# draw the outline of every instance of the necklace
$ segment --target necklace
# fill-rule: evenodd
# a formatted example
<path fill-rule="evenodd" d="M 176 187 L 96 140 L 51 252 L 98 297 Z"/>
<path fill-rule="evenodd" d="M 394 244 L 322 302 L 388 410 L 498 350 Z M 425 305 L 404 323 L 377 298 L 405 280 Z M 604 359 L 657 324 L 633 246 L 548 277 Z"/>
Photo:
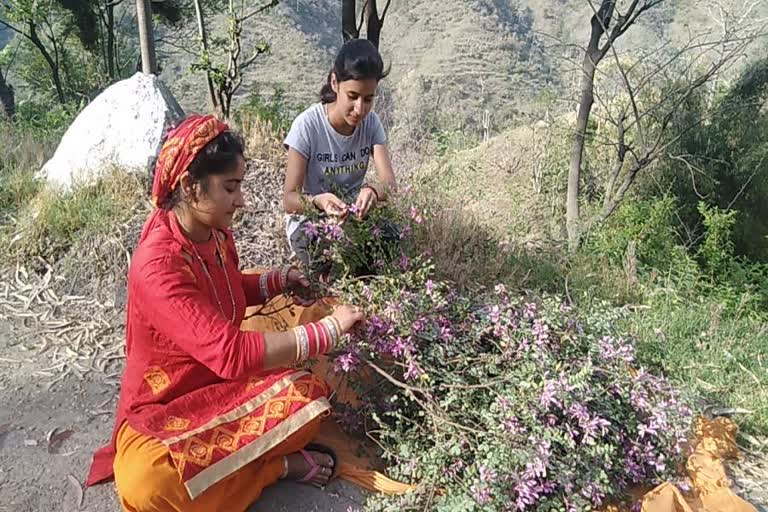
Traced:
<path fill-rule="evenodd" d="M 214 232 L 211 233 L 214 239 L 216 255 L 221 263 L 231 301 L 232 309 L 231 322 L 234 324 L 236 308 L 235 301 L 227 271 L 226 265 L 220 251 L 218 238 Z M 195 247 L 194 243 L 192 243 L 193 251 L 200 262 L 204 272 L 214 293 L 219 308 L 223 315 L 225 315 L 222 303 L 219 297 L 217 289 L 206 264 Z"/>

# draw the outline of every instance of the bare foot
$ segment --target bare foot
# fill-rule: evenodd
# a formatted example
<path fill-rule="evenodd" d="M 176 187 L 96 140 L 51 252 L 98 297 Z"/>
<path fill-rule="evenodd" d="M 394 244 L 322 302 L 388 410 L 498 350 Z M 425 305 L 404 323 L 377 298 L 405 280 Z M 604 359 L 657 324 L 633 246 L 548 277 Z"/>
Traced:
<path fill-rule="evenodd" d="M 310 480 L 303 482 L 320 488 L 326 486 L 333 472 L 334 466 L 334 462 L 332 457 L 323 453 L 312 451 L 305 451 L 309 455 L 320 468 Z M 297 452 L 287 456 L 287 473 L 283 478 L 296 481 L 304 479 L 313 468 L 301 453 Z"/>

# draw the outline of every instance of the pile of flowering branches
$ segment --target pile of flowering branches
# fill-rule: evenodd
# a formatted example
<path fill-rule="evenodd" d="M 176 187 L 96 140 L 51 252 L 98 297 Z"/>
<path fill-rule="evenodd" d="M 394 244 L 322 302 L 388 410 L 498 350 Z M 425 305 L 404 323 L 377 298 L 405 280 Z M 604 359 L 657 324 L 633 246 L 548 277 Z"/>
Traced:
<path fill-rule="evenodd" d="M 386 248 L 387 254 L 367 254 L 364 260 L 377 262 L 377 275 L 350 275 L 348 261 L 362 261 L 344 254 L 356 250 L 351 233 L 373 229 L 382 218 L 343 224 L 317 257 L 328 257 L 330 288 L 344 303 L 365 304 L 368 319 L 336 357 L 335 366 L 359 391 L 365 405 L 357 409 L 337 408 L 349 427 L 363 429 L 379 444 L 393 477 L 420 484 L 419 490 L 399 497 L 372 496 L 366 509 L 509 510 L 590 510 L 611 501 L 622 501 L 628 488 L 674 478 L 684 458 L 692 413 L 679 393 L 664 379 L 636 366 L 632 341 L 613 331 L 620 313 L 608 305 L 581 310 L 548 296 L 533 302 L 510 295 L 502 284 L 492 292 L 468 296 L 452 289 L 448 283 L 436 282 L 428 259 L 413 255 L 406 242 Z M 400 220 L 399 232 L 417 229 L 423 218 L 412 211 Z"/>

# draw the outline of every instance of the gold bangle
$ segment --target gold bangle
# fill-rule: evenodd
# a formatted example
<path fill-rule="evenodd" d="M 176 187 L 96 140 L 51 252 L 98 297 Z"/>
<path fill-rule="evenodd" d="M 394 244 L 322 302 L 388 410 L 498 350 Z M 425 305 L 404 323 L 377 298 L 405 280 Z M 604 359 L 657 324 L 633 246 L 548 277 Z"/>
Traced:
<path fill-rule="evenodd" d="M 337 330 L 338 335 L 337 342 L 340 341 L 344 334 L 344 332 L 342 328 L 339 320 L 333 316 L 330 316 L 331 320 L 335 323 Z"/>
<path fill-rule="evenodd" d="M 297 362 L 300 361 L 300 345 L 299 338 L 298 329 L 299 328 L 295 327 L 291 330 L 293 330 L 294 337 L 296 345 L 296 354 L 295 358 Z"/>

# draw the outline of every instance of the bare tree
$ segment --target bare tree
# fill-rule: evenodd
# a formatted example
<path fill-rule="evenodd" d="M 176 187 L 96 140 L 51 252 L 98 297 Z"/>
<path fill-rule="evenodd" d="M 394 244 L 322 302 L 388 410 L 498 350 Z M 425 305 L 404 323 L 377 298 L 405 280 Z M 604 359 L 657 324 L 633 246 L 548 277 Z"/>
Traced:
<path fill-rule="evenodd" d="M 670 133 L 670 126 L 682 107 L 703 87 L 716 78 L 742 55 L 744 51 L 766 28 L 744 17 L 742 25 L 732 27 L 714 40 L 709 33 L 690 36 L 690 40 L 675 50 L 665 46 L 644 53 L 634 48 L 629 63 L 620 56 L 615 44 L 638 20 L 641 15 L 666 0 L 602 0 L 598 6 L 594 0 L 587 0 L 592 10 L 590 38 L 580 66 L 581 77 L 579 106 L 570 157 L 566 203 L 566 221 L 570 251 L 579 247 L 584 232 L 609 217 L 623 200 L 640 172 L 654 164 L 683 133 Z M 582 219 L 580 213 L 580 184 L 588 127 L 596 100 L 599 104 L 600 121 L 608 128 L 596 135 L 596 143 L 611 147 L 614 155 L 606 173 L 602 208 L 589 219 Z M 609 54 L 614 65 L 615 80 L 608 89 L 622 98 L 618 101 L 611 101 L 611 92 L 602 93 L 596 78 L 600 65 Z"/>
<path fill-rule="evenodd" d="M 343 41 L 345 42 L 350 40 L 359 38 L 360 29 L 364 18 L 362 17 L 359 25 L 357 21 L 356 0 L 342 0 L 342 33 Z"/>
<path fill-rule="evenodd" d="M 387 0 L 386 4 L 380 15 L 377 6 L 376 0 L 367 0 L 366 17 L 367 26 L 366 31 L 366 37 L 377 49 L 379 46 L 381 32 L 387 12 L 391 4 L 391 0 Z"/>
<path fill-rule="evenodd" d="M 193 65 L 193 69 L 205 72 L 207 80 L 211 81 L 214 91 L 211 96 L 211 102 L 215 105 L 220 115 L 225 118 L 229 118 L 231 114 L 232 99 L 242 85 L 244 72 L 262 55 L 269 51 L 269 46 L 265 43 L 257 44 L 249 56 L 244 59 L 242 42 L 245 23 L 252 18 L 278 5 L 280 0 L 271 0 L 267 3 L 255 9 L 248 11 L 244 0 L 228 0 L 228 29 L 226 41 L 221 44 L 219 49 L 224 53 L 223 63 L 219 64 L 213 55 L 216 48 L 208 48 L 202 52 L 200 61 Z"/>
<path fill-rule="evenodd" d="M 205 67 L 204 71 L 206 76 L 206 82 L 209 96 L 209 100 L 212 110 L 219 111 L 220 107 L 210 67 L 210 53 L 207 30 L 203 8 L 201 0 L 194 0 L 194 4 L 197 24 L 198 28 L 198 35 L 200 42 L 200 61 Z"/>
<path fill-rule="evenodd" d="M 366 37 L 377 49 L 379 46 L 381 32 L 387 12 L 391 4 L 391 0 L 387 0 L 386 4 L 380 15 L 378 9 L 376 0 L 365 0 L 362 10 L 359 23 L 357 22 L 356 0 L 342 0 L 342 33 L 344 42 L 353 39 L 359 38 L 361 29 L 364 23 L 366 26 Z"/>

